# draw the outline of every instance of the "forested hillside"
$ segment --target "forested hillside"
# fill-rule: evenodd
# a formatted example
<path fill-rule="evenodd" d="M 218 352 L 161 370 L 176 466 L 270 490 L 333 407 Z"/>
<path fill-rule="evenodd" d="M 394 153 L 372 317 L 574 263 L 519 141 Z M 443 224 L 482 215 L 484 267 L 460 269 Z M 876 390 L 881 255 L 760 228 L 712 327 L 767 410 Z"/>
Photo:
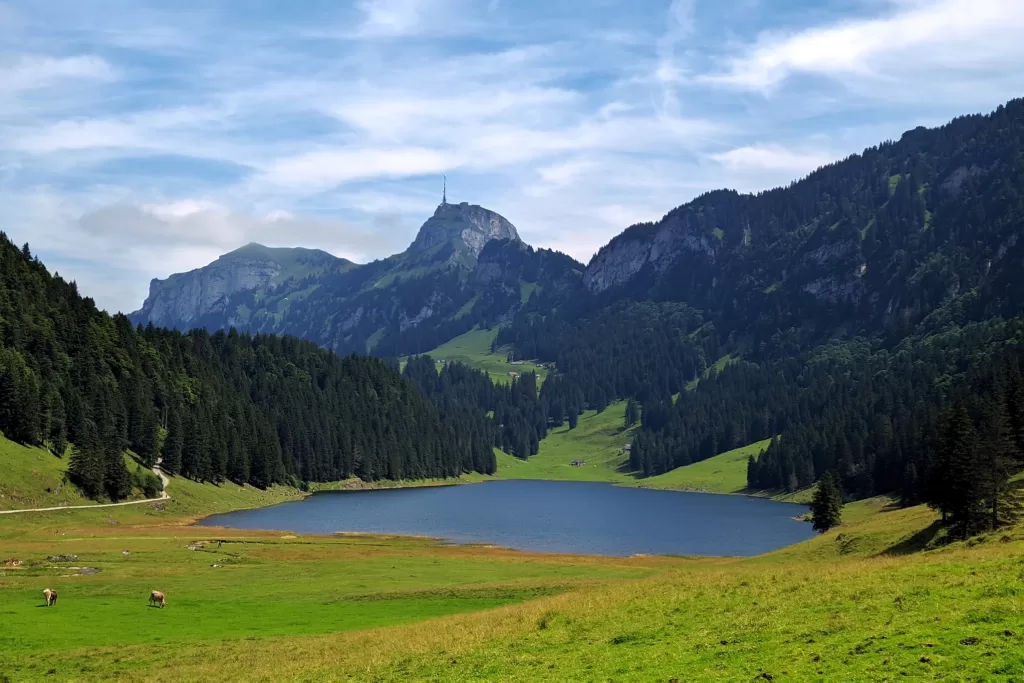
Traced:
<path fill-rule="evenodd" d="M 754 195 L 713 191 L 671 212 L 658 223 L 633 226 L 602 249 L 589 264 L 579 286 L 541 292 L 498 335 L 495 344 L 512 344 L 519 356 L 557 363 L 558 371 L 542 386 L 542 404 L 553 420 L 567 410 L 601 409 L 614 399 L 634 398 L 642 402 L 642 426 L 631 450 L 631 464 L 639 474 L 658 474 L 761 439 L 775 439 L 765 455 L 749 467 L 750 488 L 794 490 L 810 485 L 830 469 L 838 472 L 848 498 L 895 491 L 908 502 L 930 501 L 957 518 L 977 523 L 981 507 L 998 508 L 1008 475 L 1022 466 L 1021 361 L 1024 257 L 1024 100 L 1016 100 L 986 116 L 965 116 L 937 130 L 920 129 L 821 169 L 790 186 Z M 954 513 L 935 482 L 949 482 L 972 500 Z"/>
<path fill-rule="evenodd" d="M 540 440 L 546 436 L 549 424 L 548 415 L 538 398 L 537 379 L 533 372 L 525 372 L 508 384 L 493 382 L 487 373 L 460 363 L 447 363 L 438 371 L 432 358 L 427 356 L 409 358 L 403 373 L 436 402 L 444 417 L 457 426 L 457 438 L 475 444 L 473 449 L 492 454 L 487 468 L 478 471 L 494 472 L 493 446 L 524 460 L 538 452 Z"/>
<path fill-rule="evenodd" d="M 45 444 L 60 458 L 72 444 L 68 473 L 90 497 L 124 498 L 132 487 L 122 454 L 129 447 L 147 464 L 162 456 L 164 470 L 203 481 L 231 480 L 261 487 L 280 482 L 324 481 L 356 476 L 369 480 L 456 476 L 465 470 L 494 471 L 492 449 L 462 439 L 426 396 L 382 361 L 366 357 L 342 358 L 299 339 L 196 330 L 186 334 L 162 329 L 134 327 L 124 315 L 108 316 L 79 294 L 75 285 L 50 274 L 26 246 L 20 250 L 0 233 L 0 429 L 8 438 L 27 444 Z"/>

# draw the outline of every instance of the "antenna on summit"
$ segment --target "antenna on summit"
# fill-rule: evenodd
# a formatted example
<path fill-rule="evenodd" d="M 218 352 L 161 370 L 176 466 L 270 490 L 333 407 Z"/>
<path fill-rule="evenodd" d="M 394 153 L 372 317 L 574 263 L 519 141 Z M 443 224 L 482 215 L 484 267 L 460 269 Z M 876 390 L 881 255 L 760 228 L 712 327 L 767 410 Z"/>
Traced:
<path fill-rule="evenodd" d="M 443 186 L 442 205 L 446 205 L 446 175 L 444 175 L 443 178 Z"/>

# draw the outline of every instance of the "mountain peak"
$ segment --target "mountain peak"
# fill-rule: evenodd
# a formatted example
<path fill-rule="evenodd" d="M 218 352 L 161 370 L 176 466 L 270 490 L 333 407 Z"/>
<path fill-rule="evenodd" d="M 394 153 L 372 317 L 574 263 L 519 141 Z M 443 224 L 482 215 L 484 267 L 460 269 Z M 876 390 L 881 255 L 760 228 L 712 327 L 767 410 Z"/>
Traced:
<path fill-rule="evenodd" d="M 288 261 L 298 258 L 308 259 L 312 258 L 327 261 L 337 261 L 348 262 L 344 259 L 340 259 L 322 250 L 300 247 L 269 247 L 257 242 L 250 242 L 245 245 L 223 255 L 219 258 L 241 257 Z"/>
<path fill-rule="evenodd" d="M 451 244 L 460 252 L 467 252 L 475 259 L 489 241 L 509 239 L 518 242 L 520 238 L 516 229 L 507 219 L 497 213 L 483 207 L 465 202 L 458 204 L 442 202 L 431 217 L 421 227 L 409 250 L 411 252 L 423 253 L 445 244 Z"/>

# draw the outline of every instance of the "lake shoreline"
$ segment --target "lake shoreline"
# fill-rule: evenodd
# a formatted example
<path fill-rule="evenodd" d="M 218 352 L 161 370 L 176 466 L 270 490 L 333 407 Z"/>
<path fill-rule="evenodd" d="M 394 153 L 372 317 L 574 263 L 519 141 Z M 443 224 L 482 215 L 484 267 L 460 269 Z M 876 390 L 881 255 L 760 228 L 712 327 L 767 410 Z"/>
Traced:
<path fill-rule="evenodd" d="M 632 484 L 619 481 L 597 480 L 569 480 L 545 478 L 504 478 L 487 475 L 477 475 L 480 479 L 466 479 L 458 478 L 415 480 L 381 480 L 370 482 L 354 478 L 332 482 L 310 483 L 310 491 L 295 490 L 302 495 L 296 498 L 254 507 L 245 507 L 203 515 L 189 519 L 186 524 L 190 526 L 199 526 L 208 518 L 227 513 L 266 509 L 287 503 L 305 500 L 318 494 L 331 493 L 364 492 L 386 490 L 440 488 L 492 483 L 522 481 L 555 482 L 570 484 L 603 484 L 624 489 L 657 491 L 751 498 L 807 507 L 807 503 L 785 499 L 794 494 L 777 494 L 771 495 L 767 492 L 726 492 L 703 489 L 648 487 L 641 484 Z M 416 536 L 384 534 L 384 537 L 418 538 Z M 299 535 L 321 536 L 326 534 L 311 534 L 299 533 Z M 427 537 L 442 542 L 447 542 L 443 538 Z M 802 517 L 792 517 L 796 521 L 801 521 Z M 331 535 L 351 532 L 335 532 Z"/>
<path fill-rule="evenodd" d="M 495 479 L 486 487 L 461 487 L 452 482 L 427 482 L 421 485 L 322 489 L 295 501 L 301 505 L 279 505 L 211 515 L 196 521 L 195 526 L 322 536 L 355 536 L 403 538 L 457 546 L 490 546 L 522 552 L 625 557 L 637 555 L 720 557 L 751 557 L 807 540 L 808 533 L 790 526 L 802 512 L 768 499 L 748 496 L 621 486 L 608 482 Z M 326 496 L 321 493 L 379 490 L 389 488 L 403 491 L 403 495 L 361 496 Z M 653 521 L 639 530 L 629 520 L 638 516 Z"/>

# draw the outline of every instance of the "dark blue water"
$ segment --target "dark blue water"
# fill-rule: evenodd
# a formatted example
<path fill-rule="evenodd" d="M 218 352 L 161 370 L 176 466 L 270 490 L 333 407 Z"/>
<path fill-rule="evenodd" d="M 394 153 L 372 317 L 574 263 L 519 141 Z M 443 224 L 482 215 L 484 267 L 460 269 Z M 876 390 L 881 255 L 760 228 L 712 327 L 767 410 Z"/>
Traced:
<path fill-rule="evenodd" d="M 482 543 L 528 551 L 626 556 L 638 554 L 753 556 L 808 539 L 814 534 L 810 524 L 793 520 L 807 508 L 758 498 L 616 487 L 608 484 L 542 481 L 502 481 L 458 486 L 319 493 L 304 500 L 261 509 L 217 515 L 201 521 L 201 525 L 314 533 L 356 532 L 426 536 L 462 543 Z"/>

